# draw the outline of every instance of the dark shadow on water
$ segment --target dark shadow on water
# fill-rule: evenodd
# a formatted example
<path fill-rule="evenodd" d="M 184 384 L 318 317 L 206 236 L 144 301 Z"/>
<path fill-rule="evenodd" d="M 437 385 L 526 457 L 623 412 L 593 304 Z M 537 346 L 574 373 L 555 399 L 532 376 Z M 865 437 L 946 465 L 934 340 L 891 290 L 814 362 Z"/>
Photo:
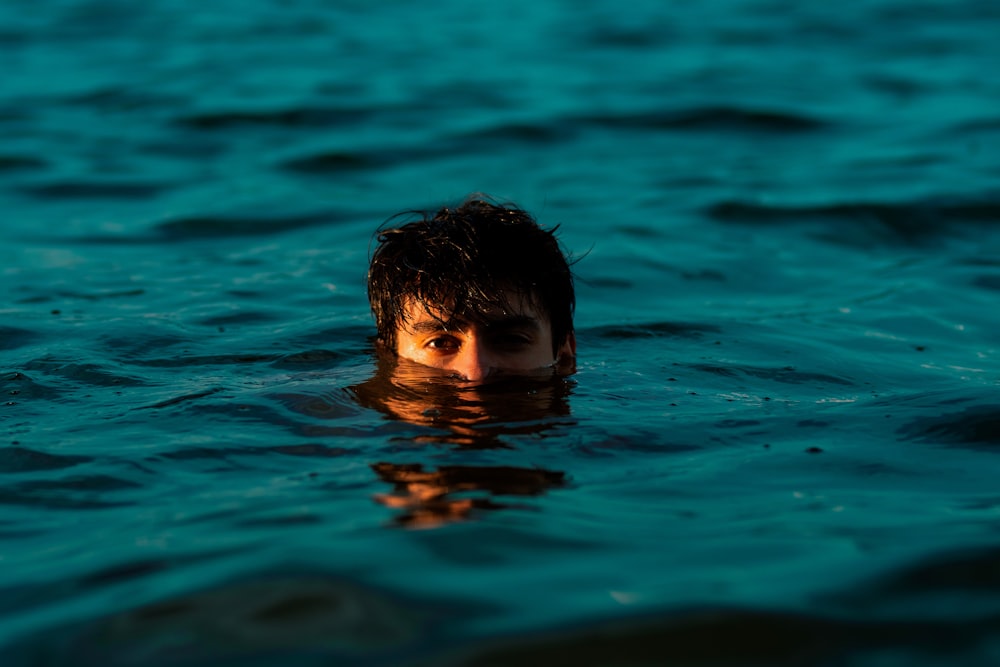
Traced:
<path fill-rule="evenodd" d="M 149 667 L 243 665 L 398 665 L 410 662 L 413 655 L 427 655 L 437 646 L 450 644 L 459 622 L 479 617 L 490 610 L 485 607 L 435 596 L 433 600 L 402 596 L 330 573 L 305 571 L 300 567 L 288 567 L 240 576 L 206 587 L 166 596 L 147 602 L 124 601 L 118 609 L 99 617 L 48 630 L 0 649 L 5 665 L 65 664 Z M 123 570 L 106 573 L 115 581 L 147 577 L 185 565 L 182 559 L 132 563 Z M 108 581 L 63 582 L 68 589 Z"/>
<path fill-rule="evenodd" d="M 175 185 L 161 182 L 81 180 L 69 180 L 65 181 L 56 181 L 17 188 L 21 193 L 35 199 L 47 201 L 56 200 L 95 200 L 145 200 L 153 198 L 174 187 Z"/>
<path fill-rule="evenodd" d="M 717 333 L 721 331 L 719 327 L 708 324 L 663 321 L 632 324 L 617 324 L 592 327 L 586 332 L 600 338 L 614 340 L 626 340 L 640 338 L 654 338 L 669 337 L 696 338 L 708 333 Z"/>
<path fill-rule="evenodd" d="M 837 245 L 867 247 L 872 244 L 924 246 L 957 236 L 972 235 L 1000 225 L 1000 196 L 995 192 L 987 192 L 975 197 L 954 197 L 944 196 L 908 201 L 844 201 L 815 205 L 777 205 L 737 200 L 719 201 L 704 210 L 707 217 L 719 223 L 753 226 L 815 226 L 817 238 Z"/>
<path fill-rule="evenodd" d="M 982 648 L 996 637 L 1000 616 L 990 615 L 974 620 L 925 620 L 910 617 L 884 620 L 833 617 L 789 611 L 721 607 L 686 610 L 596 623 L 565 630 L 484 642 L 447 658 L 438 657 L 421 665 L 477 667 L 523 666 L 572 667 L 677 665 L 708 667 L 837 667 L 849 665 L 953 665 L 988 664 L 980 661 Z"/>
<path fill-rule="evenodd" d="M 0 449 L 0 474 L 46 471 L 58 470 L 71 467 L 90 462 L 92 458 L 83 456 L 71 455 L 58 455 L 32 449 L 27 447 L 11 446 Z"/>
<path fill-rule="evenodd" d="M 712 364 L 689 364 L 692 369 L 707 373 L 727 377 L 748 376 L 788 384 L 832 385 L 847 386 L 854 386 L 855 383 L 848 379 L 827 374 L 798 371 L 795 367 L 787 366 L 778 368 L 756 367 L 745 365 L 731 364 L 727 366 L 723 366 Z"/>
<path fill-rule="evenodd" d="M 958 411 L 938 415 L 917 418 L 901 428 L 899 432 L 905 439 L 936 443 L 951 447 L 959 447 L 984 451 L 992 451 L 1000 453 L 1000 405 L 993 404 L 974 406 Z"/>
<path fill-rule="evenodd" d="M 784 135 L 814 132 L 830 129 L 833 123 L 822 118 L 805 114 L 776 109 L 759 109 L 736 106 L 704 106 L 675 110 L 663 110 L 659 109 L 621 114 L 602 114 L 583 116 L 579 120 L 582 124 L 636 131 L 694 131 Z"/>
<path fill-rule="evenodd" d="M 36 339 L 40 337 L 37 333 L 26 329 L 4 325 L 0 327 L 0 350 L 9 350 L 24 346 L 32 342 Z"/>
<path fill-rule="evenodd" d="M 142 489 L 141 485 L 132 481 L 108 475 L 92 474 L 71 476 L 63 479 L 45 479 L 24 481 L 0 486 L 0 506 L 24 507 L 51 510 L 97 510 L 134 505 L 134 501 L 122 498 L 119 494 Z"/>
<path fill-rule="evenodd" d="M 924 616 L 955 616 L 981 613 L 982 609 L 977 603 L 989 601 L 994 610 L 1000 607 L 1000 546 L 990 546 L 951 551 L 923 558 L 914 563 L 893 570 L 874 581 L 868 582 L 857 590 L 831 596 L 830 601 L 839 606 L 854 611 L 893 611 L 919 609 Z"/>

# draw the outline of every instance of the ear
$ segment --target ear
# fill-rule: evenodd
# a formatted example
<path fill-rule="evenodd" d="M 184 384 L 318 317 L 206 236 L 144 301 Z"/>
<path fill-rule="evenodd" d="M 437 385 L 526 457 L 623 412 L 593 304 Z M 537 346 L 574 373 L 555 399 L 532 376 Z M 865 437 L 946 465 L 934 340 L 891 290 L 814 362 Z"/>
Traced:
<path fill-rule="evenodd" d="M 555 365 L 557 374 L 564 376 L 573 375 L 576 371 L 576 343 L 575 334 L 571 332 L 567 336 L 564 342 L 557 351 L 557 356 Z"/>
<path fill-rule="evenodd" d="M 576 343 L 575 332 L 571 332 L 567 335 L 566 339 L 558 349 L 556 354 L 557 360 L 566 357 L 574 357 L 576 353 Z"/>

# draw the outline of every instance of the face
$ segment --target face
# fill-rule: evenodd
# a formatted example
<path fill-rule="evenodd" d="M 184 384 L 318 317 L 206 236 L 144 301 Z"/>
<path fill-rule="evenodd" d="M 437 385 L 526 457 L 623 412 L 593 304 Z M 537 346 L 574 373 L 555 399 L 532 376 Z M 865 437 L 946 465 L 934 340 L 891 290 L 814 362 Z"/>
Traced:
<path fill-rule="evenodd" d="M 447 317 L 446 313 L 427 309 L 417 302 L 411 302 L 406 309 L 406 322 L 397 331 L 397 354 L 402 358 L 433 368 L 445 370 L 470 383 L 482 383 L 498 377 L 533 374 L 570 361 L 575 353 L 575 340 L 571 334 L 554 350 L 549 319 L 526 300 L 511 298 L 512 312 L 493 311 L 476 322 Z"/>

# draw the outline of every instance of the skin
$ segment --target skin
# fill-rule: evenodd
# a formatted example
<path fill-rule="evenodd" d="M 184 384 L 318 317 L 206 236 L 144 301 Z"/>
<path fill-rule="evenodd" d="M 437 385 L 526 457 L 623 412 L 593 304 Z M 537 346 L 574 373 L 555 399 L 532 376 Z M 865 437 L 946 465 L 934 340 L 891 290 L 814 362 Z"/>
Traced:
<path fill-rule="evenodd" d="M 447 371 L 466 382 L 480 384 L 500 376 L 527 375 L 571 362 L 575 354 L 575 337 L 570 334 L 554 348 L 549 318 L 523 299 L 514 300 L 514 312 L 490 312 L 476 322 L 448 316 L 443 312 L 430 310 L 415 302 L 408 304 L 405 322 L 397 331 L 396 351 L 399 357 L 430 367 Z"/>

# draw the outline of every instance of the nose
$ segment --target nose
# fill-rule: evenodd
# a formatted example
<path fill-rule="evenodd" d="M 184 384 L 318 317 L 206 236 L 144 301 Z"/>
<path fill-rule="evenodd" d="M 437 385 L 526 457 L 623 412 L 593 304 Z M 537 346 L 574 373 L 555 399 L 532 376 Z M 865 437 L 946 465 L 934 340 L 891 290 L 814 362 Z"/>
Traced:
<path fill-rule="evenodd" d="M 483 382 L 496 373 L 497 367 L 497 361 L 486 345 L 476 338 L 472 338 L 464 343 L 458 353 L 453 359 L 453 363 L 450 370 L 458 374 L 465 380 L 471 382 Z"/>

